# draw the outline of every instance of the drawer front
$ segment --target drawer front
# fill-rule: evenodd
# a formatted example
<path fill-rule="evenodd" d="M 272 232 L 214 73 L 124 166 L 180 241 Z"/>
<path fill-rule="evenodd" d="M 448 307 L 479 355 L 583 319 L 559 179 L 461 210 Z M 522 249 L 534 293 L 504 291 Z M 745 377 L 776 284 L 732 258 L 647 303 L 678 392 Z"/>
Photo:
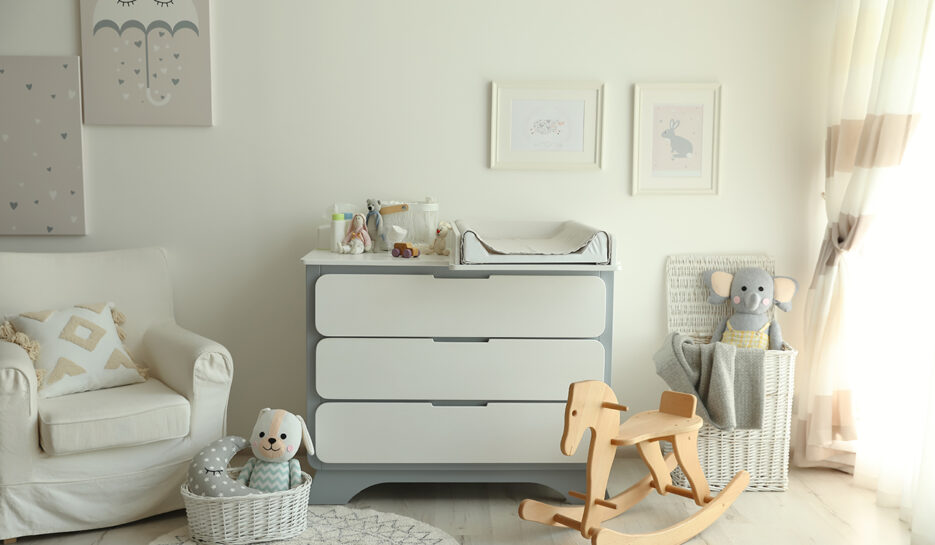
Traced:
<path fill-rule="evenodd" d="M 436 278 L 430 274 L 386 275 L 325 274 L 315 284 L 315 317 L 317 330 L 325 336 L 382 337 L 466 337 L 591 338 L 600 336 L 605 328 L 606 288 L 602 279 L 596 276 L 529 276 L 493 275 L 488 278 Z"/>
<path fill-rule="evenodd" d="M 588 446 L 586 439 L 574 457 L 562 456 L 560 445 L 564 422 L 564 403 L 491 403 L 486 406 L 468 407 L 435 406 L 429 403 L 348 403 L 336 402 L 319 405 L 315 415 L 315 436 L 316 456 L 325 463 L 372 463 L 377 464 L 400 463 L 582 463 L 586 461 Z"/>
<path fill-rule="evenodd" d="M 583 380 L 603 380 L 605 356 L 604 346 L 596 340 L 494 339 L 487 342 L 437 342 L 430 339 L 358 339 L 328 338 L 320 341 L 316 348 L 316 389 L 324 399 L 397 400 L 510 400 L 565 401 L 570 383 Z"/>

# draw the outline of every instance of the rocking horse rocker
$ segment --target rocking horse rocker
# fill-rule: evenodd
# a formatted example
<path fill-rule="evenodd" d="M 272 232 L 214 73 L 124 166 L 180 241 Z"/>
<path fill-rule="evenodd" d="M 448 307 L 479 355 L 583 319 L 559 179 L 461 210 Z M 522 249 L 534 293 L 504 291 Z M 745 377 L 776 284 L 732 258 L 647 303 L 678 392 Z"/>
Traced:
<path fill-rule="evenodd" d="M 557 527 L 567 527 L 577 530 L 594 545 L 677 545 L 685 542 L 712 524 L 739 496 L 749 482 L 749 473 L 740 470 L 721 492 L 712 497 L 697 455 L 697 433 L 704 421 L 695 414 L 696 400 L 692 395 L 669 391 L 662 393 L 659 411 L 647 411 L 636 414 L 620 426 L 620 412 L 629 409 L 619 404 L 611 388 L 601 381 L 582 381 L 570 385 L 565 415 L 565 426 L 561 444 L 563 455 L 574 455 L 587 427 L 592 430 L 586 470 L 586 493 L 568 492 L 570 496 L 583 500 L 585 505 L 559 507 L 526 498 L 519 506 L 519 518 Z M 670 493 L 693 500 L 701 509 L 685 519 L 663 530 L 645 534 L 625 534 L 600 526 L 603 522 L 621 514 L 644 499 L 653 490 L 664 496 Z M 605 501 L 606 485 L 617 447 L 634 445 L 651 473 L 617 496 Z M 678 463 L 690 483 L 690 489 L 673 485 L 670 474 Z M 660 439 L 672 443 L 673 452 L 663 457 L 659 443 Z"/>

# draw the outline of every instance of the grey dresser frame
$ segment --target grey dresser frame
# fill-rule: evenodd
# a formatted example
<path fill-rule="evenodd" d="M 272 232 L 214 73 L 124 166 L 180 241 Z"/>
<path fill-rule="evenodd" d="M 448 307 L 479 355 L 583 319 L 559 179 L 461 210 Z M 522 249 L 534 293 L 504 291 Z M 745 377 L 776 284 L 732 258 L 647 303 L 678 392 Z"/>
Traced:
<path fill-rule="evenodd" d="M 568 500 L 572 500 L 566 493 L 571 490 L 584 490 L 586 478 L 584 463 L 538 464 L 336 464 L 323 462 L 314 455 L 308 455 L 309 464 L 316 470 L 310 492 L 309 504 L 345 504 L 361 491 L 376 484 L 395 482 L 474 482 L 478 483 L 501 482 L 543 484 L 559 492 Z M 605 350 L 604 381 L 610 384 L 612 360 L 614 270 L 584 270 L 564 271 L 560 269 L 526 270 L 498 270 L 495 266 L 478 270 L 452 270 L 445 266 L 386 266 L 361 264 L 357 265 L 306 265 L 307 336 L 307 423 L 311 436 L 315 438 L 315 411 L 321 403 L 345 401 L 340 399 L 324 399 L 318 395 L 315 378 L 316 350 L 318 342 L 324 338 L 317 330 L 315 324 L 315 284 L 320 277 L 330 274 L 418 274 L 449 278 L 481 278 L 493 275 L 548 276 L 598 276 L 604 281 L 606 293 L 605 315 L 605 327 L 601 336 L 593 338 L 603 344 Z M 560 437 L 555 437 L 555 446 L 559 448 Z M 354 399 L 355 403 L 369 400 Z M 423 400 L 393 400 L 398 401 L 427 401 Z M 458 338 L 460 342 L 471 338 Z"/>

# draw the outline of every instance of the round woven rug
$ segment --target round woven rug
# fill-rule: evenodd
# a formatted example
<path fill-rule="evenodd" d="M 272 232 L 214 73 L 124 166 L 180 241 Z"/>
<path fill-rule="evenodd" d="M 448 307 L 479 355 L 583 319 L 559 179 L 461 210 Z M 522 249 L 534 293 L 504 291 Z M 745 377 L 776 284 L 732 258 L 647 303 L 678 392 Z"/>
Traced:
<path fill-rule="evenodd" d="M 308 529 L 301 535 L 291 539 L 273 542 L 279 545 L 457 545 L 457 541 L 442 530 L 416 520 L 396 514 L 367 510 L 350 509 L 342 506 L 310 506 L 308 513 Z M 204 545 L 191 539 L 187 525 L 161 536 L 150 543 L 150 545 Z"/>

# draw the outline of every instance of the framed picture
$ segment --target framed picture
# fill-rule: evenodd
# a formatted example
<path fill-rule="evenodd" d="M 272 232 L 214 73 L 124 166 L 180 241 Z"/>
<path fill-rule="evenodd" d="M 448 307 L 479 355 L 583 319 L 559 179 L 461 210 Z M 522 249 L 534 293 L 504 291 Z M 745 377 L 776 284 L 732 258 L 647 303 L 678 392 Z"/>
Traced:
<path fill-rule="evenodd" d="M 634 119 L 632 193 L 636 195 L 647 194 L 718 194 L 719 129 L 720 107 L 720 84 L 636 84 L 634 94 Z"/>
<path fill-rule="evenodd" d="M 83 182 L 80 69 L 78 56 L 0 56 L 0 235 L 82 235 L 86 234 Z"/>
<path fill-rule="evenodd" d="M 600 169 L 602 158 L 602 126 L 604 86 L 601 82 L 493 82 L 491 86 L 491 139 L 490 168 L 495 169 L 549 170 L 577 170 Z"/>
<path fill-rule="evenodd" d="M 84 123 L 91 125 L 183 125 L 212 126 L 209 0 L 80 0 Z"/>

